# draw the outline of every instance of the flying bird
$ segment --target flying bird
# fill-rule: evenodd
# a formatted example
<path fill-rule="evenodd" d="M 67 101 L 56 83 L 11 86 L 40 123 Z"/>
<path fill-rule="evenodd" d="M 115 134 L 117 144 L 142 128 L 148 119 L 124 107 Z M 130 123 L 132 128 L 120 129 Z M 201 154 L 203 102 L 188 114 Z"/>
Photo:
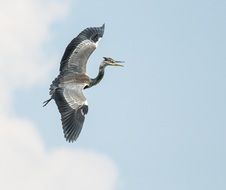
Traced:
<path fill-rule="evenodd" d="M 89 27 L 84 30 L 68 44 L 61 60 L 60 64 L 59 75 L 55 78 L 50 86 L 49 93 L 51 97 L 42 104 L 45 106 L 53 99 L 54 99 L 60 113 L 64 135 L 66 141 L 73 142 L 77 139 L 81 131 L 85 118 L 85 116 L 88 112 L 88 104 L 86 99 L 83 93 L 83 89 L 89 88 L 99 83 L 103 79 L 104 73 L 106 66 L 124 66 L 120 64 L 124 61 L 116 61 L 113 59 L 108 57 L 104 57 L 99 67 L 99 72 L 96 78 L 90 78 L 86 72 L 86 68 L 87 62 L 90 56 L 97 47 L 98 43 L 103 36 L 105 27 L 104 23 L 101 27 Z"/>

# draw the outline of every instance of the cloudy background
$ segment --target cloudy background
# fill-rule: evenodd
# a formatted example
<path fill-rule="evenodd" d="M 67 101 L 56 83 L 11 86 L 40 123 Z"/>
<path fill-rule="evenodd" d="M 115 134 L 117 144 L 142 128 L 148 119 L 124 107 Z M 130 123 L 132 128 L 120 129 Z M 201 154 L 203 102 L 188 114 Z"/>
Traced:
<path fill-rule="evenodd" d="M 0 0 L 0 89 L 0 189 L 9 190 L 17 189 L 22 190 L 34 189 L 53 190 L 67 189 L 88 190 L 134 190 L 138 189 L 173 190 L 226 189 L 226 137 L 226 99 L 226 72 L 226 36 L 226 4 L 223 0 L 191 1 L 166 0 L 138 1 L 103 1 L 23 0 L 19 1 L 11 0 L 6 1 Z M 98 66 L 103 56 L 107 56 L 126 61 L 124 68 L 108 68 L 104 79 L 101 84 L 85 92 L 89 105 L 89 113 L 86 118 L 83 130 L 77 142 L 72 144 L 65 142 L 61 127 L 60 116 L 54 102 L 42 109 L 42 102 L 48 98 L 49 85 L 58 72 L 59 62 L 68 42 L 87 26 L 99 26 L 106 23 L 105 35 L 98 48 L 92 56 L 88 68 L 89 75 L 94 77 L 98 71 Z"/>

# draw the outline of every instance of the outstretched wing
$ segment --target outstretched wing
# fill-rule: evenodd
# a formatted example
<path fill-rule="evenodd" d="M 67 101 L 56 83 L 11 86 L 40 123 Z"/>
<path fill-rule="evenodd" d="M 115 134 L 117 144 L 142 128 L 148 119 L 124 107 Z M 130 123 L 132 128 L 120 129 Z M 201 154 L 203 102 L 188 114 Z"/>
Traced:
<path fill-rule="evenodd" d="M 60 68 L 60 72 L 70 70 L 70 72 L 85 73 L 86 71 L 86 67 L 87 61 L 90 56 L 95 49 L 96 49 L 98 42 L 102 37 L 104 33 L 104 29 L 105 25 L 100 26 L 102 27 L 93 27 L 87 28 L 80 33 L 77 37 L 73 39 L 67 47 L 62 58 Z"/>
<path fill-rule="evenodd" d="M 61 119 L 63 128 L 64 135 L 67 141 L 71 142 L 75 141 L 78 137 L 80 133 L 85 119 L 85 115 L 88 111 L 88 107 L 86 99 L 83 94 L 81 89 L 85 88 L 83 84 L 78 84 L 68 83 L 62 87 L 56 89 L 54 96 L 55 101 L 57 105 L 59 111 L 61 115 Z"/>

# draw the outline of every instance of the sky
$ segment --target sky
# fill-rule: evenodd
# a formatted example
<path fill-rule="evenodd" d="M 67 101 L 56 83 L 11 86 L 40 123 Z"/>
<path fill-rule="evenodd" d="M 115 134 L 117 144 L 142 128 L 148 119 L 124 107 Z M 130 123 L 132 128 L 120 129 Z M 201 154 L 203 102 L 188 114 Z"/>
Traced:
<path fill-rule="evenodd" d="M 134 190 L 138 189 L 151 190 L 199 190 L 226 189 L 226 137 L 226 89 L 225 85 L 226 79 L 226 51 L 226 2 L 222 0 L 211 0 L 185 1 L 173 0 L 109 1 L 36 0 L 6 1 L 0 0 L 0 23 L 1 27 L 0 44 L 0 106 L 0 189 L 11 190 L 17 189 L 22 190 L 34 189 L 53 190 L 67 189 L 88 190 Z M 42 108 L 42 102 L 49 98 L 48 93 L 49 86 L 58 73 L 60 60 L 67 45 L 77 34 L 87 27 L 100 26 L 105 22 L 105 33 L 98 47 L 89 59 L 88 72 L 91 77 L 95 77 L 103 56 L 125 61 L 123 68 L 107 68 L 103 81 L 99 85 L 84 91 L 89 104 L 89 112 L 78 140 L 74 143 L 66 142 L 63 135 L 59 113 L 54 102 L 49 103 L 47 107 Z"/>

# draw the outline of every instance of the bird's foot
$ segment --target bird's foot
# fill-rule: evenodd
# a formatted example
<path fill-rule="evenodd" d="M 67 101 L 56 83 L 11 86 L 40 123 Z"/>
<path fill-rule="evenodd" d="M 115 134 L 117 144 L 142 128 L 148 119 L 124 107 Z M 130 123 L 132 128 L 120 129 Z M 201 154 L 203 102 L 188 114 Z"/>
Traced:
<path fill-rule="evenodd" d="M 44 107 L 53 99 L 51 98 L 43 102 L 43 107 Z"/>

